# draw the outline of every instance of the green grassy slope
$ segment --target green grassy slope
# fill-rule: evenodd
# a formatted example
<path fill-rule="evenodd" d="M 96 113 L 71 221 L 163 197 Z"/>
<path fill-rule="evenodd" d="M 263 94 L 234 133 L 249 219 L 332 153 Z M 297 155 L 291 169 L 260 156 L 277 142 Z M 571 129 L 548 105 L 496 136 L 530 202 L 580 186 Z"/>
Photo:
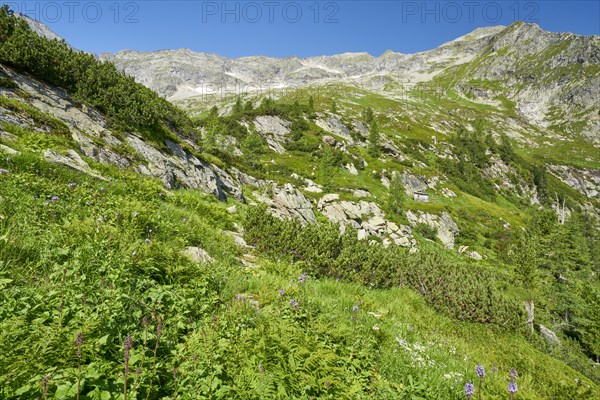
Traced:
<path fill-rule="evenodd" d="M 144 398 L 149 390 L 152 398 L 374 398 L 460 399 L 466 379 L 475 380 L 474 365 L 483 364 L 488 371 L 483 388 L 484 398 L 507 398 L 508 368 L 518 369 L 519 399 L 593 398 L 598 386 L 551 356 L 553 351 L 532 343 L 519 334 L 504 333 L 485 325 L 459 322 L 437 314 L 414 292 L 406 288 L 376 289 L 309 276 L 305 283 L 298 283 L 303 265 L 258 258 L 255 266 L 241 266 L 239 251 L 221 230 L 229 230 L 241 216 L 225 212 L 226 205 L 193 191 L 164 192 L 156 182 L 107 167 L 102 172 L 113 181 L 101 182 L 62 167 L 48 164 L 32 153 L 17 156 L 0 155 L 0 168 L 10 172 L 1 175 L 0 220 L 1 345 L 0 384 L 3 399 L 40 397 L 44 377 L 49 377 L 46 398 L 74 398 L 79 376 L 82 398 L 121 399 L 125 372 L 123 343 L 129 334 L 133 340 L 127 381 L 130 398 Z M 215 259 L 214 263 L 195 264 L 179 253 L 187 246 L 203 246 Z M 79 355 L 75 340 L 78 332 L 84 335 Z M 297 309 L 290 305 L 290 299 L 299 301 Z M 157 338 L 156 329 L 161 325 L 161 337 Z"/>

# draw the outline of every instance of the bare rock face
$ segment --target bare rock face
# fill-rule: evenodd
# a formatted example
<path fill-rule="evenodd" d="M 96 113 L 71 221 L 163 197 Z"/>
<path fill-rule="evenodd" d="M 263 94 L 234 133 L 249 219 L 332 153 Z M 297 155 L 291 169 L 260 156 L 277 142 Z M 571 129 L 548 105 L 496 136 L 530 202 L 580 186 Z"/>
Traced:
<path fill-rule="evenodd" d="M 68 155 L 61 155 L 50 149 L 47 149 L 44 154 L 44 156 L 47 161 L 63 165 L 70 168 L 84 173 L 99 179 L 106 181 L 106 178 L 102 177 L 99 173 L 91 169 L 89 165 L 80 157 L 78 153 L 73 150 L 68 150 Z"/>
<path fill-rule="evenodd" d="M 450 249 L 454 248 L 455 237 L 459 234 L 460 230 L 450 215 L 446 212 L 442 212 L 441 215 L 437 215 L 426 213 L 419 211 L 415 213 L 411 211 L 407 211 L 406 215 L 409 221 L 410 225 L 414 227 L 418 224 L 425 224 L 437 230 L 437 236 L 444 245 Z"/>
<path fill-rule="evenodd" d="M 198 263 L 211 262 L 215 260 L 203 249 L 199 247 L 189 247 L 182 251 L 182 253 L 189 257 L 193 261 Z"/>
<path fill-rule="evenodd" d="M 269 147 L 274 151 L 281 154 L 285 152 L 284 144 L 288 141 L 288 137 L 290 130 L 291 123 L 276 116 L 257 116 L 254 122 L 254 127 L 259 134 L 264 137 Z"/>
<path fill-rule="evenodd" d="M 600 170 L 590 169 L 576 169 L 572 167 L 557 165 L 549 165 L 549 168 L 552 173 L 565 183 L 586 196 L 592 198 L 600 199 Z"/>
<path fill-rule="evenodd" d="M 139 136 L 133 133 L 125 134 L 124 142 L 108 129 L 108 124 L 103 116 L 93 109 L 75 104 L 65 91 L 25 75 L 20 74 L 6 67 L 1 67 L 2 71 L 18 84 L 20 89 L 28 93 L 28 101 L 31 106 L 63 122 L 71 132 L 72 138 L 77 144 L 82 154 L 97 161 L 123 168 L 133 167 L 142 174 L 160 179 L 168 189 L 183 187 L 201 190 L 211 194 L 224 201 L 228 195 L 244 202 L 241 189 L 236 181 L 226 172 L 213 165 L 207 163 L 188 153 L 179 144 L 168 140 L 164 141 L 170 153 L 159 150 L 147 143 Z M 61 155 L 48 148 L 44 156 L 50 161 L 61 164 L 101 179 L 100 174 L 92 170 L 76 151 L 70 150 L 68 155 Z M 46 126 L 39 127 L 27 117 L 0 108 L 0 119 L 30 129 L 34 129 L 42 133 L 50 132 Z M 116 149 L 127 149 L 122 153 Z M 134 166 L 140 159 L 144 161 Z M 139 158 L 135 159 L 136 153 Z"/>
<path fill-rule="evenodd" d="M 366 239 L 370 236 L 376 236 L 384 239 L 384 244 L 393 244 L 405 247 L 411 247 L 416 245 L 416 242 L 412 236 L 412 232 L 409 226 L 400 226 L 385 219 L 385 215 L 376 203 L 362 200 L 358 202 L 346 201 L 339 201 L 339 194 L 327 194 L 320 199 L 317 208 L 321 212 L 332 222 L 339 223 L 342 230 L 350 226 L 358 231 L 358 238 L 361 240 Z"/>
<path fill-rule="evenodd" d="M 287 183 L 282 186 L 273 183 L 270 189 L 273 195 L 269 196 L 265 193 L 261 194 L 257 192 L 253 193 L 257 200 L 269 206 L 268 210 L 274 215 L 279 218 L 297 219 L 304 225 L 317 223 L 316 217 L 313 211 L 312 205 L 301 192 L 290 183 Z"/>
<path fill-rule="evenodd" d="M 321 128 L 326 131 L 340 137 L 350 143 L 354 142 L 349 130 L 341 121 L 338 116 L 334 115 L 327 118 L 320 118 L 316 120 L 316 124 Z"/>
<path fill-rule="evenodd" d="M 540 332 L 543 338 L 550 343 L 556 344 L 560 344 L 560 340 L 554 332 L 548 328 L 540 324 L 539 329 L 540 327 Z"/>
<path fill-rule="evenodd" d="M 135 167 L 140 173 L 160 179 L 166 187 L 171 189 L 180 187 L 184 187 L 201 190 L 214 195 L 221 200 L 225 200 L 228 193 L 240 201 L 244 200 L 241 190 L 235 183 L 229 174 L 215 166 L 212 166 L 190 154 L 184 151 L 180 145 L 168 140 L 165 143 L 172 154 L 167 154 L 151 146 L 133 134 L 127 134 L 126 141 L 148 164 Z"/>
<path fill-rule="evenodd" d="M 432 179 L 428 181 L 427 178 L 423 177 L 423 176 L 406 171 L 402 172 L 401 179 L 405 189 L 406 194 L 412 196 L 416 192 L 424 192 L 430 188 L 435 188 L 438 179 Z"/>

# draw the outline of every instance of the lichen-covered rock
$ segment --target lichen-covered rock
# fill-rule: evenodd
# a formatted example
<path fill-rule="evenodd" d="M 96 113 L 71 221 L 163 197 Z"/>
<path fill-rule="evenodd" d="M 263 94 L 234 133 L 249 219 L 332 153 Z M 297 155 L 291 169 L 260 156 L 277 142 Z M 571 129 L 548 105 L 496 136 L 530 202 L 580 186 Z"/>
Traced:
<path fill-rule="evenodd" d="M 47 161 L 63 165 L 72 169 L 77 170 L 101 180 L 108 180 L 103 177 L 96 171 L 92 170 L 88 164 L 80 157 L 78 153 L 73 150 L 68 150 L 68 155 L 62 155 L 48 148 L 44 153 L 44 157 Z"/>
<path fill-rule="evenodd" d="M 400 246 L 409 247 L 416 245 L 410 227 L 406 226 L 399 227 L 398 225 L 385 219 L 385 215 L 376 202 L 370 202 L 362 200 L 358 202 L 346 201 L 339 201 L 339 194 L 327 194 L 320 199 L 317 208 L 321 212 L 331 221 L 340 224 L 340 227 L 343 231 L 348 226 L 358 230 L 358 236 L 360 240 L 366 239 L 371 235 L 379 237 Z"/>
<path fill-rule="evenodd" d="M 333 134 L 344 139 L 345 140 L 350 143 L 354 143 L 353 139 L 348 128 L 342 123 L 338 116 L 334 115 L 326 118 L 320 118 L 316 120 L 316 124 L 325 131 Z"/>
<path fill-rule="evenodd" d="M 313 224 L 317 223 L 316 217 L 314 213 L 312 205 L 301 192 L 291 184 L 287 183 L 282 186 L 273 183 L 269 188 L 272 193 L 270 197 L 266 192 L 262 194 L 257 192 L 253 193 L 257 200 L 267 205 L 270 212 L 278 218 L 293 218 L 297 219 L 303 224 Z"/>
<path fill-rule="evenodd" d="M 257 133 L 264 137 L 270 149 L 281 154 L 285 152 L 284 144 L 288 141 L 288 137 L 290 130 L 291 123 L 276 116 L 258 116 L 253 123 Z"/>
<path fill-rule="evenodd" d="M 431 214 L 420 211 L 415 212 L 407 210 L 406 215 L 410 225 L 414 227 L 418 224 L 425 224 L 437 230 L 437 238 L 447 247 L 453 249 L 456 236 L 459 234 L 460 230 L 458 226 L 447 212 L 443 212 L 439 215 Z"/>

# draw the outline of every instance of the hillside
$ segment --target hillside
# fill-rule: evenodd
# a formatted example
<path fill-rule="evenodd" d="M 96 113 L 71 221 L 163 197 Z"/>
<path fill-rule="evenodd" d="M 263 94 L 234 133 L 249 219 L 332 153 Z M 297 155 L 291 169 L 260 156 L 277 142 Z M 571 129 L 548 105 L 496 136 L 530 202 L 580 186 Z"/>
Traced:
<path fill-rule="evenodd" d="M 0 10 L 0 366 L 1 398 L 76 398 L 302 399 L 387 398 L 462 399 L 468 380 L 488 399 L 509 397 L 508 383 L 518 382 L 517 399 L 594 399 L 600 394 L 599 244 L 600 168 L 594 86 L 598 81 L 598 38 L 548 33 L 524 24 L 478 30 L 430 52 L 413 55 L 385 54 L 377 59 L 362 53 L 305 60 L 252 58 L 234 60 L 186 51 L 105 55 L 154 90 L 152 79 L 171 85 L 160 95 L 180 94 L 188 78 L 170 83 L 159 69 L 189 59 L 190 74 L 220 77 L 226 64 L 229 76 L 282 76 L 302 85 L 226 95 L 179 98 L 175 106 L 108 63 L 73 49 L 65 43 L 39 36 L 5 9 Z M 531 79 L 507 67 L 528 61 L 517 44 L 529 39 L 533 59 L 548 50 L 548 60 Z M 393 73 L 427 74 L 421 85 L 398 87 Z M 554 69 L 566 71 L 559 86 L 540 82 L 555 79 Z M 483 385 L 475 371 L 477 364 L 486 367 Z M 545 98 L 534 109 L 526 104 L 536 95 Z"/>

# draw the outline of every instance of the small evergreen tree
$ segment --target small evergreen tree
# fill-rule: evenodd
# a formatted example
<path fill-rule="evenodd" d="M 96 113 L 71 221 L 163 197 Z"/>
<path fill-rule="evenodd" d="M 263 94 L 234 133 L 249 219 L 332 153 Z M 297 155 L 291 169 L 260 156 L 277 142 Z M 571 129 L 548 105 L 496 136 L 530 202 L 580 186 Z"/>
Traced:
<path fill-rule="evenodd" d="M 524 231 L 518 238 L 518 243 L 513 249 L 513 257 L 515 268 L 515 274 L 518 280 L 523 286 L 527 292 L 527 299 L 529 314 L 528 323 L 533 333 L 534 329 L 534 294 L 537 288 L 539 280 L 538 261 L 538 256 L 537 252 L 539 243 L 536 236 Z"/>
<path fill-rule="evenodd" d="M 401 214 L 405 199 L 405 190 L 404 185 L 402 181 L 400 173 L 394 173 L 391 180 L 390 185 L 388 192 L 388 204 L 390 211 L 396 214 Z"/>
<path fill-rule="evenodd" d="M 264 98 L 260 106 L 260 111 L 265 114 L 268 115 L 274 115 L 276 112 L 276 105 L 274 100 L 270 97 L 265 97 L 267 98 Z"/>
<path fill-rule="evenodd" d="M 373 110 L 370 108 L 372 107 L 369 107 L 363 110 L 363 117 L 362 117 L 365 124 L 367 124 L 369 127 L 373 122 L 374 117 Z"/>
<path fill-rule="evenodd" d="M 321 156 L 319 164 L 319 170 L 324 186 L 328 189 L 333 189 L 333 181 L 337 173 L 337 165 L 339 160 L 338 155 L 332 147 L 325 144 L 321 152 Z"/>
<path fill-rule="evenodd" d="M 250 166 L 255 167 L 258 165 L 258 161 L 260 160 L 260 156 L 264 154 L 266 150 L 266 145 L 263 138 L 256 133 L 252 132 L 247 134 L 241 144 L 241 149 L 244 155 L 246 161 Z"/>
<path fill-rule="evenodd" d="M 232 115 L 236 116 L 242 113 L 243 109 L 241 98 L 238 96 L 232 110 Z"/>
<path fill-rule="evenodd" d="M 308 112 L 312 114 L 313 112 L 314 114 L 315 110 L 314 98 L 312 95 L 309 97 L 308 104 Z"/>

